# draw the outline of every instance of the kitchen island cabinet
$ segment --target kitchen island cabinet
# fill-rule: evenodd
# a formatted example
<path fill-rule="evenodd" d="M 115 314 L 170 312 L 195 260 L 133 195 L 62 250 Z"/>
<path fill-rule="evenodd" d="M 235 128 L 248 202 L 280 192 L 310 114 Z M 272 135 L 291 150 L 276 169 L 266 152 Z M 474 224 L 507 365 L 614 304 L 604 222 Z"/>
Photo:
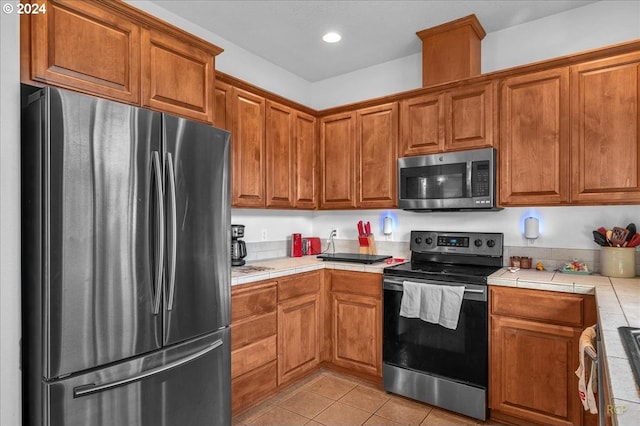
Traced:
<path fill-rule="evenodd" d="M 504 287 L 490 287 L 490 312 L 489 403 L 492 419 L 514 424 L 567 425 L 580 425 L 584 423 L 582 405 L 577 394 L 578 378 L 574 373 L 578 366 L 579 337 L 583 329 L 596 323 L 596 310 L 594 296 Z"/>
<path fill-rule="evenodd" d="M 381 382 L 382 372 L 382 276 L 378 274 L 333 270 L 330 275 L 331 327 L 332 356 L 331 363 L 336 366 L 347 370 L 375 382 Z"/>
<path fill-rule="evenodd" d="M 400 108 L 400 156 L 412 156 L 436 153 L 440 152 L 489 147 L 493 146 L 493 138 L 496 119 L 496 84 L 490 81 L 465 85 L 451 90 L 429 93 L 400 101 Z"/>

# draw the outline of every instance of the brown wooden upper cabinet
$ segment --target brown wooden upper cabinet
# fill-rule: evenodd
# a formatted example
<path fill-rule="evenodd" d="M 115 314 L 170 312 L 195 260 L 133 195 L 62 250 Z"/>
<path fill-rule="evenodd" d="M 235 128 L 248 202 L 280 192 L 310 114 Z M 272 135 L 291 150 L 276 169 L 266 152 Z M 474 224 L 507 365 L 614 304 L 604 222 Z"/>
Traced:
<path fill-rule="evenodd" d="M 143 29 L 141 34 L 142 42 L 142 105 L 154 109 L 205 122 L 212 123 L 214 118 L 214 67 L 215 53 L 207 51 L 187 41 L 154 29 Z"/>
<path fill-rule="evenodd" d="M 572 174 L 571 197 L 572 202 L 580 204 L 639 203 L 640 199 L 640 102 L 640 53 L 638 52 L 585 63 L 571 67 L 571 158 Z"/>
<path fill-rule="evenodd" d="M 561 204 L 568 201 L 569 169 L 569 71 L 568 67 L 555 69 L 511 77 L 504 80 L 501 86 L 500 132 L 500 149 L 499 153 L 500 175 L 500 205 L 511 205 Z"/>
<path fill-rule="evenodd" d="M 636 52 L 560 68 L 519 75 L 504 79 L 501 85 L 500 146 L 500 205 L 530 205 L 627 204 L 640 202 L 640 150 L 639 146 L 640 74 L 640 53 Z"/>
<path fill-rule="evenodd" d="M 21 15 L 21 79 L 24 83 L 47 84 L 174 114 L 209 123 L 213 122 L 214 106 L 213 92 L 215 56 L 223 50 L 137 10 L 123 2 L 110 2 L 49 0 L 44 2 L 46 14 Z"/>
<path fill-rule="evenodd" d="M 435 92 L 400 101 L 400 156 L 411 156 L 458 150 L 493 146 L 494 131 L 496 120 L 496 87 L 494 82 L 484 82 L 461 87 L 443 92 Z"/>
<path fill-rule="evenodd" d="M 216 124 L 224 124 L 232 130 L 232 159 L 233 167 L 232 190 L 232 206 L 237 207 L 260 207 L 313 209 L 317 206 L 316 184 L 316 119 L 310 115 L 242 89 L 223 84 L 216 83 L 216 110 L 226 109 L 227 113 L 216 112 Z"/>
<path fill-rule="evenodd" d="M 356 164 L 356 115 L 355 110 L 322 118 L 320 122 L 320 157 L 322 174 L 321 185 L 320 208 L 327 209 L 356 208 L 355 190 L 356 184 L 355 176 Z"/>
<path fill-rule="evenodd" d="M 320 207 L 326 209 L 335 209 L 361 207 L 366 208 L 391 208 L 397 206 L 397 162 L 398 104 L 394 102 L 386 104 L 337 114 L 325 117 L 321 121 L 320 147 L 322 179 Z"/>
<path fill-rule="evenodd" d="M 397 203 L 397 146 L 398 124 L 398 103 L 390 103 L 384 105 L 358 110 L 357 115 L 357 183 L 357 207 L 395 207 Z"/>
<path fill-rule="evenodd" d="M 266 121 L 266 206 L 280 208 L 315 208 L 316 204 L 315 180 L 316 162 L 316 148 L 315 125 L 316 121 L 314 117 L 278 103 L 267 100 Z"/>
<path fill-rule="evenodd" d="M 21 80 L 27 83 L 31 81 L 48 84 L 135 104 L 140 103 L 140 26 L 128 18 L 114 11 L 90 2 L 68 1 L 45 1 L 46 14 L 21 15 Z"/>
<path fill-rule="evenodd" d="M 238 88 L 233 88 L 232 97 L 232 205 L 238 207 L 265 207 L 265 202 L 265 118 L 265 112 L 266 102 L 264 98 Z"/>

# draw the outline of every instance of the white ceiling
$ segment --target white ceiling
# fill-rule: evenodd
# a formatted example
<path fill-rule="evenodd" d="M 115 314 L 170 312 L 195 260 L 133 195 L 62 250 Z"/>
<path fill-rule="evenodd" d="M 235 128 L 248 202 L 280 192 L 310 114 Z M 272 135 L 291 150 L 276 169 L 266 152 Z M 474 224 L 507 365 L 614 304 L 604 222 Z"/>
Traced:
<path fill-rule="evenodd" d="M 421 52 L 421 43 L 415 32 L 472 14 L 476 15 L 485 31 L 489 33 L 589 4 L 595 0 L 433 0 L 411 1 L 400 0 L 376 1 L 273 1 L 269 0 L 199 1 L 186 0 L 180 1 L 152 0 L 158 5 L 198 25 L 246 50 L 271 62 L 310 82 L 317 81 Z M 320 37 L 329 30 L 341 33 L 342 41 L 335 44 L 324 43 Z"/>

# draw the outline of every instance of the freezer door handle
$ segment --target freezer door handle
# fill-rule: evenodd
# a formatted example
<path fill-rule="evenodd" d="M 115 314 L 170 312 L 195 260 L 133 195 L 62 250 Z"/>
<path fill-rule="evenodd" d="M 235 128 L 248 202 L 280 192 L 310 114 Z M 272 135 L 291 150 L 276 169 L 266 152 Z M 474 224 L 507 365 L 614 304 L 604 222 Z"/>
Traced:
<path fill-rule="evenodd" d="M 156 207 L 159 222 L 158 226 L 158 240 L 156 246 L 155 267 L 156 271 L 155 278 L 155 291 L 152 312 L 155 316 L 159 313 L 161 300 L 163 273 L 163 269 L 165 237 L 164 200 L 162 186 L 162 176 L 160 162 L 159 152 L 155 150 L 152 154 L 152 168 L 155 174 L 157 209 Z"/>
<path fill-rule="evenodd" d="M 123 379 L 101 384 L 90 383 L 78 386 L 73 389 L 74 398 L 82 397 L 133 383 L 144 379 L 170 370 L 181 366 L 201 357 L 223 345 L 222 339 L 219 339 L 206 347 L 188 356 L 179 359 L 171 363 L 147 370 L 135 375 Z"/>
<path fill-rule="evenodd" d="M 168 260 L 168 277 L 169 285 L 167 310 L 172 311 L 175 295 L 175 280 L 177 253 L 177 229 L 176 194 L 175 177 L 173 161 L 171 153 L 167 153 L 168 169 L 169 210 L 168 214 L 169 216 L 168 221 L 170 228 L 170 238 Z"/>

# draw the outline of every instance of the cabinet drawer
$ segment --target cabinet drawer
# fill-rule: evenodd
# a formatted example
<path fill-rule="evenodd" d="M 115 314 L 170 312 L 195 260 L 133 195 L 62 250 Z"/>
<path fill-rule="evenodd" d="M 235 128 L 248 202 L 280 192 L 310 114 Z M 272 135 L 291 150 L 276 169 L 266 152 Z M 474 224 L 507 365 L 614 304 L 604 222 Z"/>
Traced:
<path fill-rule="evenodd" d="M 231 357 L 231 375 L 232 379 L 246 373 L 267 363 L 276 359 L 276 335 L 243 347 L 232 352 Z"/>
<path fill-rule="evenodd" d="M 278 300 L 281 301 L 307 294 L 317 293 L 320 288 L 320 271 L 308 272 L 310 273 L 297 274 L 290 277 L 282 278 L 278 280 Z"/>
<path fill-rule="evenodd" d="M 232 410 L 234 414 L 240 411 L 245 407 L 258 401 L 269 394 L 276 389 L 277 383 L 277 368 L 275 360 L 268 364 L 247 374 L 232 380 L 231 386 L 232 388 Z"/>
<path fill-rule="evenodd" d="M 258 316 L 246 319 L 232 324 L 231 327 L 231 340 L 232 344 L 231 348 L 233 351 L 249 344 L 276 334 L 277 330 L 277 315 L 275 311 L 268 314 Z"/>
<path fill-rule="evenodd" d="M 552 323 L 582 327 L 584 323 L 584 300 L 582 296 L 548 291 L 521 289 L 500 288 L 492 287 L 490 291 L 490 297 L 491 313 L 495 315 L 503 315 L 537 320 Z"/>
<path fill-rule="evenodd" d="M 266 313 L 275 312 L 277 301 L 277 285 L 275 281 L 271 281 L 254 285 L 232 288 L 231 297 L 231 305 L 232 309 L 231 316 L 231 320 L 232 324 L 244 318 L 256 315 L 261 315 Z"/>
<path fill-rule="evenodd" d="M 336 292 L 343 292 L 381 298 L 382 290 L 382 275 L 380 274 L 345 271 L 337 271 L 333 270 L 331 274 L 331 291 Z"/>

